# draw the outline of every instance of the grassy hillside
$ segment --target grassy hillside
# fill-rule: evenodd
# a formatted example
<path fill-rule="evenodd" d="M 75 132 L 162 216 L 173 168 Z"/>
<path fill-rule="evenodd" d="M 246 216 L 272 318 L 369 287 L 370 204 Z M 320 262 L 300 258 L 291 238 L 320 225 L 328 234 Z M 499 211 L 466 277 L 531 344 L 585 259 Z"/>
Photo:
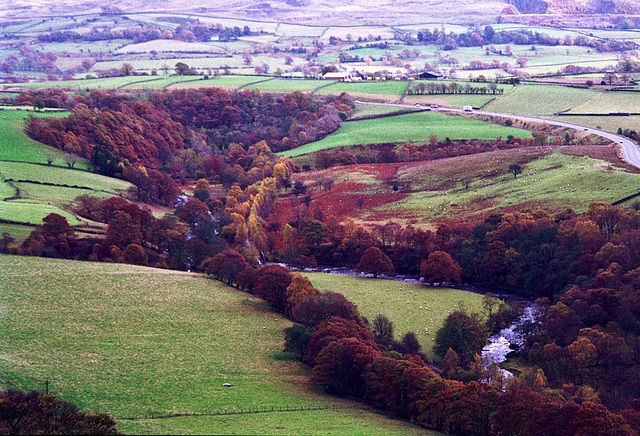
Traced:
<path fill-rule="evenodd" d="M 434 355 L 432 348 L 434 344 L 435 333 L 440 329 L 449 313 L 457 309 L 461 301 L 465 308 L 471 312 L 482 312 L 482 295 L 455 289 L 446 288 L 430 287 L 418 284 L 358 277 L 337 274 L 319 273 L 304 273 L 310 280 L 315 287 L 322 291 L 329 291 L 338 292 L 346 296 L 348 300 L 356 304 L 361 314 L 371 321 L 379 314 L 385 315 L 394 323 L 396 339 L 400 340 L 403 335 L 409 331 L 416 333 L 424 352 L 433 359 Z"/>
<path fill-rule="evenodd" d="M 345 123 L 334 133 L 319 141 L 307 144 L 297 148 L 280 153 L 281 155 L 292 157 L 321 150 L 356 144 L 393 143 L 412 141 L 425 143 L 429 140 L 430 135 L 434 134 L 441 140 L 447 137 L 454 139 L 476 139 L 493 140 L 500 136 L 505 138 L 509 135 L 520 137 L 530 137 L 531 133 L 524 130 L 506 127 L 474 120 L 459 116 L 453 116 L 435 112 L 421 112 L 384 118 L 349 122 Z"/>
<path fill-rule="evenodd" d="M 593 146 L 589 147 L 568 146 L 556 150 L 552 147 L 530 147 L 519 149 L 505 150 L 420 162 L 353 165 L 299 173 L 293 179 L 303 181 L 312 191 L 314 205 L 322 210 L 325 216 L 341 220 L 352 218 L 359 222 L 380 224 L 390 221 L 424 226 L 451 219 L 476 221 L 492 213 L 522 210 L 526 208 L 545 209 L 553 212 L 570 207 L 583 213 L 592 201 L 613 201 L 634 193 L 640 181 L 640 175 L 621 166 L 613 148 Z M 277 213 L 282 215 L 284 220 L 293 219 L 290 209 L 290 196 L 279 199 Z M 511 163 L 520 163 L 525 171 L 515 179 L 508 169 Z M 336 181 L 330 190 L 322 189 L 317 181 L 322 178 L 329 178 Z"/>
<path fill-rule="evenodd" d="M 349 406 L 353 408 L 330 411 L 279 412 L 250 415 L 119 421 L 120 428 L 129 433 L 182 434 L 186 433 L 265 434 L 369 434 L 379 432 L 387 434 L 425 434 L 422 430 L 401 422 L 389 420 L 359 405 L 329 397 L 308 386 L 308 370 L 297 362 L 278 359 L 282 346 L 282 330 L 291 323 L 271 311 L 267 304 L 251 296 L 195 274 L 115 264 L 102 264 L 22 257 L 0 256 L 3 291 L 0 296 L 1 387 L 42 388 L 44 380 L 51 380 L 51 391 L 83 408 L 106 412 L 118 417 L 180 412 L 205 413 L 219 409 L 236 410 L 269 406 Z M 223 388 L 222 383 L 233 383 L 233 388 Z"/>
<path fill-rule="evenodd" d="M 46 163 L 45 156 L 45 150 L 51 150 L 57 157 L 53 163 L 56 165 L 63 165 L 63 152 L 33 140 L 24 133 L 24 123 L 28 116 L 45 117 L 60 117 L 68 115 L 68 113 L 60 112 L 47 112 L 43 113 L 18 111 L 14 110 L 2 110 L 0 113 L 0 160 L 22 161 L 25 162 Z M 75 165 L 81 167 L 86 167 L 86 163 L 82 161 Z"/>

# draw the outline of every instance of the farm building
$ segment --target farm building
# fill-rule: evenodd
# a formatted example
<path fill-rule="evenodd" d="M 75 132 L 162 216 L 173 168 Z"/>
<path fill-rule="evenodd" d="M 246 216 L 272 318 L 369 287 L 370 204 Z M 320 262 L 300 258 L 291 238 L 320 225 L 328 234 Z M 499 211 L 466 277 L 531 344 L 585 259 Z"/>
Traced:
<path fill-rule="evenodd" d="M 323 79 L 328 80 L 333 80 L 350 81 L 354 78 L 352 73 L 344 72 L 329 72 L 329 73 L 324 74 Z"/>
<path fill-rule="evenodd" d="M 420 79 L 426 80 L 435 79 L 439 79 L 443 77 L 442 73 L 430 71 L 427 71 L 420 73 L 417 78 Z"/>

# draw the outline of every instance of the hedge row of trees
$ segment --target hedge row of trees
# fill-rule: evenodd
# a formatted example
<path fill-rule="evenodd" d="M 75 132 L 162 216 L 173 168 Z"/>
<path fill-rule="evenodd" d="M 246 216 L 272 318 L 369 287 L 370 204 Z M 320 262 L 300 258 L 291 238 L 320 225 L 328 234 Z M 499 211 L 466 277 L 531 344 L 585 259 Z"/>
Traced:
<path fill-rule="evenodd" d="M 427 83 L 420 83 L 408 89 L 407 92 L 410 95 L 418 95 L 451 94 L 484 94 L 499 95 L 503 94 L 504 90 L 503 88 L 498 88 L 496 83 L 490 83 L 486 86 L 480 87 L 473 86 L 469 83 L 463 85 L 453 82 L 449 84 L 445 83 L 436 83 L 431 82 Z"/>
<path fill-rule="evenodd" d="M 228 249 L 207 261 L 206 271 L 214 277 L 253 293 L 269 302 L 278 311 L 288 316 L 298 324 L 285 330 L 286 350 L 298 354 L 304 362 L 313 367 L 313 381 L 332 394 L 356 398 L 427 427 L 452 434 L 477 435 L 608 434 L 637 435 L 621 415 L 612 413 L 599 403 L 590 401 L 575 402 L 545 390 L 546 386 L 539 383 L 540 373 L 532 377 L 527 374 L 511 384 L 503 391 L 488 384 L 475 381 L 465 383 L 444 378 L 432 369 L 421 356 L 415 337 L 406 334 L 402 342 L 394 343 L 384 334 L 388 320 L 378 316 L 371 327 L 368 321 L 360 316 L 356 307 L 339 294 L 318 292 L 306 278 L 279 265 L 268 265 L 255 269 L 237 252 Z M 445 327 L 463 330 L 471 321 L 461 321 L 469 316 L 455 311 L 447 320 Z M 439 337 L 447 339 L 454 334 L 446 329 Z M 449 347 L 447 355 L 456 353 Z M 441 339 L 439 345 L 446 345 L 445 340 Z"/>
<path fill-rule="evenodd" d="M 640 214 L 632 209 L 622 209 L 603 203 L 593 203 L 585 215 L 580 216 L 569 210 L 552 216 L 542 210 L 491 216 L 475 226 L 459 223 L 443 224 L 434 232 L 389 223 L 372 231 L 348 222 L 340 224 L 332 221 L 323 222 L 322 215 L 310 200 L 309 206 L 292 221 L 286 222 L 282 239 L 275 244 L 281 258 L 306 267 L 307 262 L 356 267 L 366 250 L 375 245 L 388 257 L 395 271 L 425 277 L 431 282 L 455 282 L 459 280 L 522 293 L 530 298 L 541 298 L 541 323 L 532 327 L 525 356 L 545 371 L 551 387 L 561 388 L 563 384 L 571 384 L 578 389 L 591 388 L 594 396 L 609 406 L 621 410 L 633 410 L 640 387 L 639 371 L 640 363 L 640 307 L 636 297 L 640 289 Z M 432 264 L 436 274 L 426 273 L 424 259 L 441 258 Z"/>

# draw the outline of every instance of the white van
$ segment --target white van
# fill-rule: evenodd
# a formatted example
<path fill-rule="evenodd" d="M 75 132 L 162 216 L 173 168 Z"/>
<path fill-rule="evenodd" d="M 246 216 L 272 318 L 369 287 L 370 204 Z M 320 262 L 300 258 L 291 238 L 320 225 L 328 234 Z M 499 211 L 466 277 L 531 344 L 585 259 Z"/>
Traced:
<path fill-rule="evenodd" d="M 462 108 L 464 112 L 472 112 L 472 106 L 463 106 Z"/>

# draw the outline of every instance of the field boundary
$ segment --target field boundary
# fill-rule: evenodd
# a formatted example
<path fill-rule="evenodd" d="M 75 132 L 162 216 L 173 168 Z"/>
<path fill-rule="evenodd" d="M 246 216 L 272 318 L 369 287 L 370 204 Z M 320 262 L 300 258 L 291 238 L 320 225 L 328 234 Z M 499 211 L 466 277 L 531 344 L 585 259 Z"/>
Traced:
<path fill-rule="evenodd" d="M 375 119 L 391 117 L 395 116 L 404 115 L 417 112 L 428 112 L 432 110 L 429 108 L 417 108 L 415 109 L 410 109 L 400 110 L 395 112 L 379 114 L 370 115 L 366 115 L 361 117 L 356 117 L 345 120 L 344 123 L 359 121 Z"/>
<path fill-rule="evenodd" d="M 256 81 L 247 83 L 237 88 L 238 91 L 243 89 L 249 86 L 252 86 L 258 84 L 276 80 L 278 78 L 272 77 L 271 77 L 267 79 L 263 79 Z"/>
<path fill-rule="evenodd" d="M 258 406 L 246 409 L 224 409 L 211 412 L 194 412 L 182 413 L 160 414 L 150 414 L 141 416 L 125 417 L 115 417 L 116 420 L 130 420 L 128 421 L 143 420 L 166 419 L 184 417 L 215 416 L 242 415 L 265 413 L 281 413 L 307 411 L 333 410 L 348 409 L 361 409 L 362 407 L 343 405 L 327 405 L 305 406 L 292 407 L 287 405 L 285 406 Z"/>
<path fill-rule="evenodd" d="M 312 94 L 314 94 L 320 90 L 334 85 L 340 83 L 340 81 L 331 81 L 330 83 L 324 84 L 321 85 L 315 88 L 311 93 Z"/>
<path fill-rule="evenodd" d="M 158 81 L 163 79 L 163 77 L 156 77 L 158 78 L 154 78 L 148 79 L 135 81 L 124 84 L 117 87 L 115 88 L 118 89 L 123 89 L 131 85 L 143 83 Z"/>
<path fill-rule="evenodd" d="M 611 203 L 612 206 L 616 206 L 620 204 L 624 203 L 635 198 L 640 197 L 640 192 L 639 192 L 632 194 L 621 199 L 615 201 Z"/>

